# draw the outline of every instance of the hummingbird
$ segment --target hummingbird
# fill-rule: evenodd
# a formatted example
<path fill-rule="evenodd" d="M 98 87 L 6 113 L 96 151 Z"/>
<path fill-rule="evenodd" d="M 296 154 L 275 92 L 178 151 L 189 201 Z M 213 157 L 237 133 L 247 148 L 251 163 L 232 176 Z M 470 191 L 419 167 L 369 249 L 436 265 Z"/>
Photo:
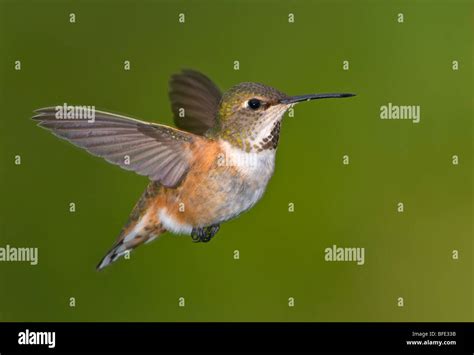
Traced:
<path fill-rule="evenodd" d="M 179 73 L 172 75 L 169 84 L 169 96 L 176 128 L 156 123 L 147 122 L 108 112 L 94 111 L 94 120 L 85 120 L 67 116 L 58 120 L 58 106 L 38 109 L 33 119 L 43 128 L 96 156 L 101 157 L 111 163 L 149 178 L 150 182 L 130 214 L 129 218 L 112 247 L 97 265 L 97 270 L 101 270 L 138 246 L 149 243 L 167 231 L 177 234 L 190 235 L 195 242 L 208 242 L 219 230 L 221 224 L 238 216 L 252 207 L 261 199 L 274 172 L 276 151 L 278 146 L 282 119 L 286 111 L 295 104 L 305 101 L 329 98 L 342 98 L 354 96 L 350 93 L 331 93 L 290 96 L 272 87 L 254 82 L 239 83 L 223 93 L 207 76 L 195 70 L 183 70 Z"/>

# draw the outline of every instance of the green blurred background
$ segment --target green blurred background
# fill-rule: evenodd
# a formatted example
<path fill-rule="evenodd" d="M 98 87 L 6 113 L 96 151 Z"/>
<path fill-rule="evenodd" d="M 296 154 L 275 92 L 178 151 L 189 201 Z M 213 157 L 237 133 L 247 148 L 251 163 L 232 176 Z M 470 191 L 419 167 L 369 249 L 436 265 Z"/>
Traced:
<path fill-rule="evenodd" d="M 473 124 L 473 2 L 376 1 L 0 1 L 0 156 L 0 246 L 39 247 L 39 264 L 0 262 L 0 321 L 473 321 Z M 113 243 L 148 180 L 104 162 L 36 127 L 30 119 L 33 109 L 65 103 L 87 105 L 155 122 L 172 124 L 167 92 L 168 77 L 182 68 L 193 68 L 208 74 L 223 90 L 242 81 L 264 82 L 290 94 L 343 91 L 356 92 L 358 97 L 342 100 L 325 100 L 302 104 L 284 122 L 275 173 L 262 200 L 251 211 L 224 225 L 218 235 L 208 244 L 194 244 L 189 237 L 165 235 L 159 240 L 135 251 L 129 260 L 122 260 L 100 273 L 93 268 Z M 366 248 L 365 264 L 324 262 L 324 249 L 333 245 Z M 379 109 L 388 103 L 421 106 L 421 122 L 380 120 Z M 405 202 L 405 213 L 396 212 L 397 202 Z M 131 71 L 123 71 L 123 61 L 131 60 Z M 350 71 L 341 70 L 344 59 L 350 61 Z M 350 155 L 350 166 L 341 164 L 344 154 Z M 14 71 L 14 61 L 21 60 L 22 71 Z M 186 24 L 178 23 L 178 13 L 185 13 Z M 459 166 L 450 163 L 453 154 L 459 155 Z M 459 71 L 452 71 L 452 60 L 459 60 Z M 69 213 L 69 202 L 76 202 L 76 213 Z M 178 297 L 185 297 L 186 307 L 178 307 Z M 405 307 L 397 307 L 397 297 L 404 297 Z M 69 23 L 69 13 L 76 13 L 76 24 Z M 404 13 L 404 23 L 397 23 L 397 13 Z M 14 165 L 15 155 L 21 155 L 22 165 Z M 452 250 L 459 250 L 459 260 L 452 260 Z M 295 307 L 288 307 L 288 297 L 295 297 Z M 70 296 L 76 298 L 76 308 L 69 307 Z M 240 60 L 240 70 L 234 71 L 233 60 Z M 240 250 L 240 260 L 233 260 L 234 250 Z M 288 13 L 295 15 L 295 23 L 288 23 Z M 288 203 L 295 203 L 295 212 L 288 212 Z"/>

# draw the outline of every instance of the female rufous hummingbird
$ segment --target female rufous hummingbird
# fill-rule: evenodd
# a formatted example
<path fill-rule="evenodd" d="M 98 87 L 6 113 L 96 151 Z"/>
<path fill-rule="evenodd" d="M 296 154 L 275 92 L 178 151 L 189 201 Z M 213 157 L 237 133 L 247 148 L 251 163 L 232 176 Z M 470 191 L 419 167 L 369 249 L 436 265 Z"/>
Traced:
<path fill-rule="evenodd" d="M 146 122 L 107 112 L 95 111 L 93 120 L 62 117 L 58 119 L 56 107 L 38 109 L 33 119 L 39 121 L 39 126 L 50 130 L 56 135 L 90 152 L 124 168 L 149 177 L 151 181 L 133 210 L 117 241 L 96 267 L 99 271 L 139 245 L 150 242 L 166 231 L 181 234 L 191 235 L 194 241 L 208 242 L 218 231 L 220 224 L 236 217 L 253 206 L 262 196 L 274 171 L 275 157 L 283 115 L 292 105 L 303 101 L 326 98 L 340 98 L 354 96 L 348 93 L 317 94 L 289 96 L 269 86 L 251 82 L 240 83 L 223 94 L 209 78 L 197 71 L 186 70 L 171 77 L 169 94 L 175 123 L 179 129 L 153 123 Z"/>

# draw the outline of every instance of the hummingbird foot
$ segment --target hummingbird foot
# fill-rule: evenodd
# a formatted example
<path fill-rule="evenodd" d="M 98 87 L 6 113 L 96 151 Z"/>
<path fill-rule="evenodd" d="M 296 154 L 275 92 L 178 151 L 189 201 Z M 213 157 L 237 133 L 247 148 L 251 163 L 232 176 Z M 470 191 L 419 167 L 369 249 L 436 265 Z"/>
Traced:
<path fill-rule="evenodd" d="M 217 224 L 206 227 L 200 228 L 193 228 L 191 235 L 193 242 L 209 242 L 214 235 L 218 232 L 220 228 L 220 224 Z"/>

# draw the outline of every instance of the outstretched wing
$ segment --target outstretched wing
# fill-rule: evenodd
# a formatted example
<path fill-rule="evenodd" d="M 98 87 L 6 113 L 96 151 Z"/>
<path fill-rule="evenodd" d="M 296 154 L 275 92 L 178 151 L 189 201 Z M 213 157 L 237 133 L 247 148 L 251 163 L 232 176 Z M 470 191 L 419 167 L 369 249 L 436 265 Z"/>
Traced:
<path fill-rule="evenodd" d="M 196 71 L 190 70 L 183 70 L 183 72 L 172 76 L 169 83 L 169 95 L 171 102 L 175 125 L 182 129 L 202 136 L 204 133 L 215 125 L 218 108 L 222 95 L 218 87 L 206 76 Z"/>
<path fill-rule="evenodd" d="M 189 133 L 161 125 L 149 123 L 110 113 L 97 111 L 93 120 L 65 118 L 56 118 L 57 110 L 53 107 L 36 110 L 37 115 L 32 118 L 39 122 L 39 126 L 47 129 L 57 136 L 67 140 L 77 146 L 83 148 L 94 155 L 102 157 L 108 161 L 125 169 L 134 171 L 138 174 L 148 176 L 151 180 L 159 182 L 165 186 L 170 187 L 176 186 L 186 174 L 190 165 L 190 144 L 196 137 Z"/>

